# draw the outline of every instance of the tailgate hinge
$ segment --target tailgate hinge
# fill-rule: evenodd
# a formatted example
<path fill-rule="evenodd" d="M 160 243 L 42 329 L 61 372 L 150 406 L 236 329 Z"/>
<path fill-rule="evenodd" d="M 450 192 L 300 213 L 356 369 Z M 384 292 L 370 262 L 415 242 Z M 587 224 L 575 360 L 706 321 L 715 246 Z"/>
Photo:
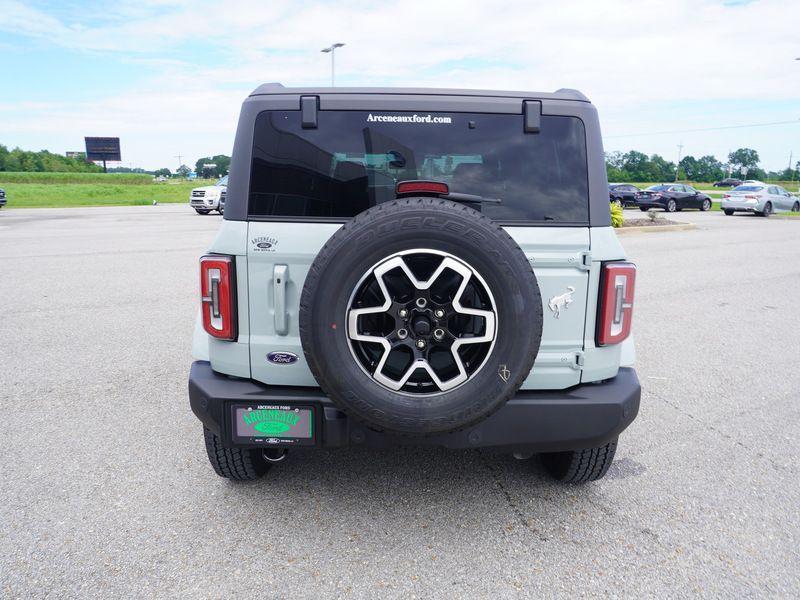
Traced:
<path fill-rule="evenodd" d="M 592 260 L 591 251 L 583 251 L 579 253 L 579 257 L 578 268 L 582 270 L 590 270 L 591 268 Z"/>
<path fill-rule="evenodd" d="M 584 353 L 583 351 L 576 351 L 574 357 L 571 367 L 576 370 L 581 370 L 585 364 Z"/>

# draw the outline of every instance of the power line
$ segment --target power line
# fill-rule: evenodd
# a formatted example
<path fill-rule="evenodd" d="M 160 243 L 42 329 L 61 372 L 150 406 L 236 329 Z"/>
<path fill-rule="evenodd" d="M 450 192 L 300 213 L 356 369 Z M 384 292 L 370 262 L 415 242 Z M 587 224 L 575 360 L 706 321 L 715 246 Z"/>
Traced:
<path fill-rule="evenodd" d="M 766 123 L 758 123 L 738 125 L 715 127 L 664 131 L 644 133 L 639 133 L 603 136 L 606 139 L 614 138 L 635 137 L 670 134 L 677 133 L 685 133 L 702 132 L 723 130 L 745 128 L 771 126 L 791 124 L 800 124 L 800 119 L 797 120 L 772 122 Z"/>

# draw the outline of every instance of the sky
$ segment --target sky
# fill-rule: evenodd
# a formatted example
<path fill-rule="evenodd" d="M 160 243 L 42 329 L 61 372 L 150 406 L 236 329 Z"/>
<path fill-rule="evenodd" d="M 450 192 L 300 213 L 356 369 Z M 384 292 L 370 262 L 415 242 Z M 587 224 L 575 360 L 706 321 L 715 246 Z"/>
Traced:
<path fill-rule="evenodd" d="M 626 1 L 578 0 L 506 2 L 496 0 L 477 2 L 403 0 L 399 2 L 270 0 L 217 2 L 169 0 L 64 0 L 57 2 L 0 0 L 0 145 L 58 152 L 83 149 L 83 136 L 120 136 L 124 166 L 176 169 L 179 155 L 191 166 L 201 156 L 231 153 L 240 104 L 258 84 L 276 81 L 288 86 L 330 85 L 330 56 L 319 51 L 335 41 L 347 44 L 336 52 L 336 86 L 406 86 L 551 91 L 564 87 L 580 89 L 598 107 L 606 151 L 637 150 L 676 161 L 678 154 L 725 156 L 737 147 L 755 147 L 766 170 L 778 170 L 800 160 L 800 59 L 800 3 L 796 0 L 720 0 Z"/>

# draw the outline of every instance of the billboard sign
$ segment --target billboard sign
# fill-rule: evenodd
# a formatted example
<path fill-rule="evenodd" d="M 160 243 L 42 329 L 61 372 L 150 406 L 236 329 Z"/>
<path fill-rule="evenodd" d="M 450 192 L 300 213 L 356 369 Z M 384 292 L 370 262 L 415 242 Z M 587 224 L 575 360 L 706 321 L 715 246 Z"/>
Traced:
<path fill-rule="evenodd" d="M 86 153 L 86 159 L 90 161 L 121 161 L 120 140 L 118 137 L 85 137 Z"/>

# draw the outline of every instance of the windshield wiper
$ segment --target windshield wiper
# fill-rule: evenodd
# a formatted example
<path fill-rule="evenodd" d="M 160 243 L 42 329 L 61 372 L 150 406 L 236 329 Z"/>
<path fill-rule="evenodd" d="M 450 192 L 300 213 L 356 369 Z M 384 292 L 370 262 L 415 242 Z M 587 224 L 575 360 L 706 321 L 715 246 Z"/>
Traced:
<path fill-rule="evenodd" d="M 446 195 L 439 196 L 440 197 L 458 202 L 487 203 L 493 203 L 497 204 L 502 203 L 502 198 L 488 198 L 477 195 L 454 192 L 451 192 Z"/>

